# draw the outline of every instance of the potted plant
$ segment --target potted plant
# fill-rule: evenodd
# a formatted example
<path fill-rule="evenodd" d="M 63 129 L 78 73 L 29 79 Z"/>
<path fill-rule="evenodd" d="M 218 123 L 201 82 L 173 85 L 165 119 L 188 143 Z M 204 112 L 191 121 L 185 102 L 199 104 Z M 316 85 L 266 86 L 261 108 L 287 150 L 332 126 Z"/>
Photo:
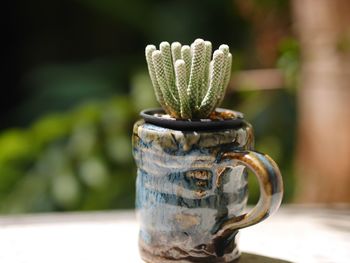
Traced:
<path fill-rule="evenodd" d="M 226 88 L 230 80 L 232 56 L 227 45 L 222 45 L 212 54 L 212 43 L 197 38 L 191 46 L 183 45 L 177 42 L 172 43 L 162 42 L 158 51 L 154 45 L 146 46 L 146 58 L 149 72 L 156 97 L 162 108 L 141 111 L 142 120 L 135 123 L 133 133 L 133 154 L 138 168 L 136 185 L 137 189 L 136 204 L 140 223 L 139 246 L 142 259 L 147 262 L 234 262 L 239 256 L 236 239 L 236 235 L 239 229 L 258 223 L 276 211 L 281 203 L 283 188 L 280 172 L 275 162 L 267 155 L 254 151 L 254 137 L 252 127 L 240 112 L 217 108 L 223 100 Z M 243 213 L 247 203 L 248 192 L 246 167 L 252 170 L 258 179 L 260 187 L 260 198 L 258 203 L 249 213 Z"/>

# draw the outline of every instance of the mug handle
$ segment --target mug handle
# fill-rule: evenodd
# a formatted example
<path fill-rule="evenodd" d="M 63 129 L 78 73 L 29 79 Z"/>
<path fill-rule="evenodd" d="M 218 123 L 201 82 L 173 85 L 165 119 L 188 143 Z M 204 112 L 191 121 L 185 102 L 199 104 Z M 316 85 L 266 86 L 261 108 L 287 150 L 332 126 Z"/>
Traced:
<path fill-rule="evenodd" d="M 237 161 L 245 165 L 257 176 L 260 189 L 260 197 L 258 202 L 254 208 L 248 213 L 235 217 L 229 218 L 220 225 L 216 235 L 221 235 L 228 231 L 232 231 L 247 227 L 259 223 L 274 213 L 279 207 L 281 203 L 283 194 L 283 183 L 280 171 L 276 163 L 267 155 L 254 151 L 247 150 L 245 151 L 234 151 L 225 153 L 222 155 L 221 162 L 226 161 L 224 160 Z M 223 175 L 219 173 L 217 178 L 220 182 L 220 176 Z"/>

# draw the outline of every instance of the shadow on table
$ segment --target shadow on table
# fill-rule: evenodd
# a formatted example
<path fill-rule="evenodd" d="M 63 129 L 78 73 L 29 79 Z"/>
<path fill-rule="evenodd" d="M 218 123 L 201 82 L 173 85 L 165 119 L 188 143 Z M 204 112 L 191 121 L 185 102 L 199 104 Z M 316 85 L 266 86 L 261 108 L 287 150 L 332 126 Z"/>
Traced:
<path fill-rule="evenodd" d="M 280 259 L 267 257 L 259 255 L 247 253 L 242 253 L 241 257 L 240 258 L 237 262 L 238 263 L 293 263 L 290 261 L 282 260 Z"/>

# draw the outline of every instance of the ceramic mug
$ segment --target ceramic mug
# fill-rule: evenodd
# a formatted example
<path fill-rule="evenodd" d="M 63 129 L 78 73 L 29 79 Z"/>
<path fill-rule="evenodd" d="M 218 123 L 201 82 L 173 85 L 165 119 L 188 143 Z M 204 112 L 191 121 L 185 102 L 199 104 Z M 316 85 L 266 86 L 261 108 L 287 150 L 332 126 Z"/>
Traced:
<path fill-rule="evenodd" d="M 183 262 L 234 262 L 240 255 L 237 245 L 236 238 L 239 229 L 253 225 L 265 219 L 277 210 L 281 203 L 283 188 L 280 172 L 275 162 L 268 156 L 253 150 L 254 138 L 251 125 L 243 120 L 229 128 L 211 130 L 189 131 L 167 128 L 140 120 L 134 125 L 133 136 L 133 153 L 137 165 L 136 202 L 138 217 L 140 222 L 139 243 L 140 254 L 143 260 L 150 263 Z M 248 195 L 247 174 L 246 167 L 252 170 L 257 177 L 260 187 L 260 198 L 256 206 L 249 213 L 244 213 L 247 203 Z"/>

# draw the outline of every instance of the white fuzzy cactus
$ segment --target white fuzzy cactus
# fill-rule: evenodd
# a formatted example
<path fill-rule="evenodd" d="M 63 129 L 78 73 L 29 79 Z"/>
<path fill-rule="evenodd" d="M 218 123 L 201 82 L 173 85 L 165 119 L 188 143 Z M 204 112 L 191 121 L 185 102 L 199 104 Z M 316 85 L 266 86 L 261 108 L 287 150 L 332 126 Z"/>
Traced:
<path fill-rule="evenodd" d="M 170 45 L 168 42 L 162 42 L 158 51 L 154 45 L 148 45 L 146 48 L 146 58 L 149 72 L 157 100 L 165 111 L 173 117 L 180 119 L 190 119 L 207 118 L 223 100 L 230 78 L 231 70 L 232 56 L 227 45 L 222 45 L 216 50 L 211 59 L 212 50 L 212 46 L 211 42 L 197 39 L 190 46 L 186 45 L 182 46 L 179 42 L 175 42 Z"/>

